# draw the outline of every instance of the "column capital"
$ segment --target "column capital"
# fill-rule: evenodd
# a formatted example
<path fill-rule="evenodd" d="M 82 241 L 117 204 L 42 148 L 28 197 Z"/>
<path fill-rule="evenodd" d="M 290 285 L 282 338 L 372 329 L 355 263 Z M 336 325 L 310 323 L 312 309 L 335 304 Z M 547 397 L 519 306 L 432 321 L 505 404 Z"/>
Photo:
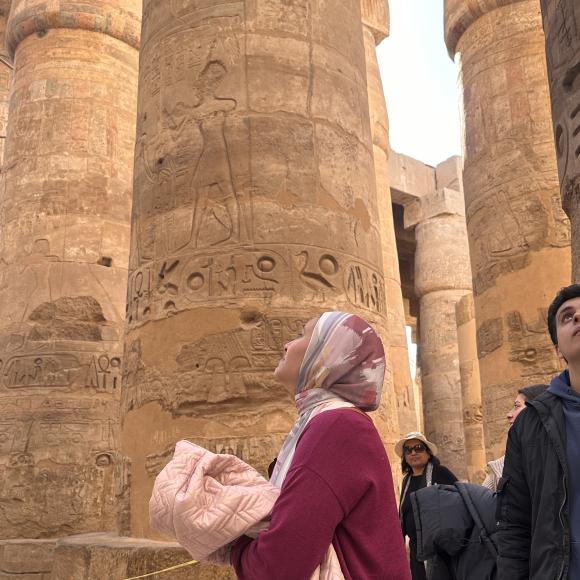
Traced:
<path fill-rule="evenodd" d="M 128 0 L 124 2 L 117 0 L 90 0 L 80 3 L 73 0 L 58 0 L 54 2 L 47 3 L 41 0 L 13 0 L 8 21 L 6 43 L 9 55 L 13 58 L 17 47 L 25 38 L 33 34 L 45 35 L 48 30 L 57 28 L 80 29 L 103 33 L 119 40 L 138 50 L 140 42 L 141 20 L 141 0 Z"/>
<path fill-rule="evenodd" d="M 443 188 L 433 192 L 422 196 L 412 203 L 405 207 L 404 218 L 404 227 L 409 228 L 415 226 L 424 221 L 444 215 L 452 215 L 465 216 L 465 208 L 463 194 L 459 191 L 447 188 Z"/>
<path fill-rule="evenodd" d="M 360 0 L 361 4 L 361 13 L 363 25 L 370 29 L 375 39 L 375 44 L 378 45 L 390 34 L 390 14 L 388 0 Z"/>
<path fill-rule="evenodd" d="M 457 45 L 464 32 L 478 19 L 485 14 L 502 7 L 526 0 L 480 0 L 476 2 L 472 0 L 445 0 L 444 5 L 444 29 L 445 41 L 450 57 L 454 59 Z"/>

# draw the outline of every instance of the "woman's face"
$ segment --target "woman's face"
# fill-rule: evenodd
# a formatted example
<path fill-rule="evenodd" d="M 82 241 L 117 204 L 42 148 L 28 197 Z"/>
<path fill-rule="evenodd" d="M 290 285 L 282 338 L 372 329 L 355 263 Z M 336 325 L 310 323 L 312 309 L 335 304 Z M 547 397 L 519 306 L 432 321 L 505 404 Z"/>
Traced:
<path fill-rule="evenodd" d="M 517 416 L 524 408 L 525 410 L 525 405 L 526 399 L 524 395 L 518 394 L 514 401 L 513 407 L 509 411 L 506 416 L 510 427 L 514 423 Z"/>
<path fill-rule="evenodd" d="M 410 439 L 404 443 L 403 450 L 405 460 L 410 467 L 414 470 L 420 470 L 426 466 L 429 460 L 430 455 L 425 444 L 418 439 Z"/>
<path fill-rule="evenodd" d="M 319 318 L 313 318 L 305 326 L 302 335 L 286 344 L 284 348 L 285 353 L 274 372 L 275 378 L 288 389 L 291 395 L 295 395 L 295 390 L 298 380 L 299 372 L 314 329 Z"/>

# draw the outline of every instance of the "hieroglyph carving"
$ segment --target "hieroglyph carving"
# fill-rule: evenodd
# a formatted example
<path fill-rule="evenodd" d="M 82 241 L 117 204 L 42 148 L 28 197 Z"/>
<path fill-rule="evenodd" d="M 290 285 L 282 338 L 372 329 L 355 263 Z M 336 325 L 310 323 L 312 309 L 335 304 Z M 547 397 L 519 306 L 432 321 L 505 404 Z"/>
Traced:
<path fill-rule="evenodd" d="M 537 319 L 533 322 L 526 322 L 520 312 L 514 311 L 507 314 L 505 318 L 508 331 L 508 340 L 510 344 L 510 361 L 519 364 L 519 374 L 524 378 L 529 378 L 532 382 L 537 376 L 541 379 L 556 374 L 560 371 L 561 364 L 547 332 L 547 309 L 539 309 Z"/>
<path fill-rule="evenodd" d="M 246 298 L 258 298 L 268 304 L 273 297 L 286 296 L 291 299 L 322 305 L 328 297 L 345 296 L 354 307 L 380 314 L 385 312 L 385 292 L 382 274 L 371 266 L 344 254 L 318 247 L 285 245 L 274 251 L 268 247 L 253 246 L 232 248 L 231 253 L 226 254 L 216 250 L 163 260 L 133 271 L 129 278 L 127 306 L 127 318 L 129 325 L 133 327 L 148 320 L 162 318 L 171 314 L 211 300 L 212 304 L 229 304 L 233 299 Z"/>
<path fill-rule="evenodd" d="M 546 50 L 550 84 L 556 148 L 561 187 L 563 194 L 580 171 L 580 66 L 578 59 L 580 52 L 580 9 L 577 3 L 572 0 L 541 0 L 546 38 Z"/>
<path fill-rule="evenodd" d="M 137 235 L 140 261 L 198 249 L 247 242 L 252 236 L 251 184 L 246 160 L 232 159 L 230 140 L 235 141 L 238 152 L 240 139 L 249 144 L 249 129 L 236 115 L 244 70 L 238 38 L 227 31 L 230 26 L 240 26 L 242 5 L 237 2 L 222 6 L 223 20 L 220 36 L 216 36 L 215 21 L 211 27 L 200 15 L 204 10 L 192 11 L 191 3 L 174 1 L 168 6 L 175 16 L 173 31 L 158 43 L 152 42 L 143 46 L 141 85 L 146 106 L 141 109 L 136 150 L 135 180 L 138 223 Z M 145 11 L 155 10 L 154 3 L 145 3 Z M 216 12 L 215 6 L 207 9 Z"/>
<path fill-rule="evenodd" d="M 570 245 L 569 221 L 562 209 L 557 196 L 550 198 L 550 204 L 547 208 L 540 197 L 520 195 L 516 197 L 501 190 L 475 200 L 468 206 L 467 217 L 470 231 L 475 231 L 480 233 L 471 237 L 471 256 L 474 276 L 473 281 L 475 295 L 481 294 L 494 285 L 497 278 L 503 274 L 521 269 L 529 262 L 528 251 L 541 249 L 547 245 L 554 247 L 566 247 Z M 497 212 L 498 207 L 502 208 L 501 212 Z"/>
<path fill-rule="evenodd" d="M 265 475 L 268 467 L 279 451 L 286 437 L 285 433 L 269 434 L 253 436 L 212 438 L 195 437 L 183 437 L 188 440 L 214 453 L 235 455 Z M 157 453 L 149 454 L 146 458 L 145 466 L 147 473 L 153 477 L 157 476 L 173 456 L 175 445 L 172 445 Z"/>
<path fill-rule="evenodd" d="M 0 417 L 0 477 L 3 483 L 0 489 L 0 517 L 4 538 L 20 534 L 24 537 L 36 537 L 52 533 L 66 534 L 68 529 L 89 530 L 98 522 L 114 523 L 112 484 L 119 474 L 120 463 L 116 453 L 115 426 L 110 418 L 115 415 L 115 402 L 110 400 L 84 399 L 65 397 L 55 398 L 48 394 L 42 398 L 31 388 L 28 395 L 6 396 L 1 399 L 2 413 Z"/>
<path fill-rule="evenodd" d="M 29 315 L 25 325 L 21 325 L 12 333 L 8 333 L 0 338 L 0 388 L 19 389 L 55 388 L 69 390 L 86 387 L 97 392 L 115 393 L 120 385 L 121 371 L 121 357 L 105 351 L 112 345 L 104 340 L 102 334 L 107 325 L 100 303 L 92 297 L 86 296 L 70 297 L 62 297 L 54 301 L 40 304 Z"/>
<path fill-rule="evenodd" d="M 248 412 L 262 412 L 267 404 L 279 406 L 281 400 L 285 400 L 284 390 L 274 379 L 272 372 L 281 357 L 284 344 L 298 335 L 308 319 L 261 316 L 254 322 L 236 330 L 208 335 L 193 343 L 183 345 L 176 358 L 177 370 L 171 375 L 167 375 L 158 370 L 146 368 L 142 360 L 142 345 L 139 339 L 133 342 L 126 353 L 124 404 L 126 411 L 156 400 L 176 414 L 217 414 L 229 412 L 239 412 L 239 402 L 251 401 Z"/>
<path fill-rule="evenodd" d="M 522 377 L 542 377 L 549 376 L 558 372 L 560 368 L 560 363 L 547 331 L 546 309 L 539 309 L 537 319 L 533 322 L 526 322 L 522 314 L 517 311 L 508 312 L 503 319 L 490 319 L 481 324 L 477 332 L 478 350 L 480 360 L 504 345 L 506 331 L 509 346 L 509 360 L 520 365 L 518 375 Z"/>

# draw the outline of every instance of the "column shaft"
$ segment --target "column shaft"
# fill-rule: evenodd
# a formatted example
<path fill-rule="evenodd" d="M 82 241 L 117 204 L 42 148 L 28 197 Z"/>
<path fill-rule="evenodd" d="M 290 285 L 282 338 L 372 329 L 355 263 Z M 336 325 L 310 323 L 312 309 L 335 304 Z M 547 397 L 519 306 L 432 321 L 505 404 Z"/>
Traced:
<path fill-rule="evenodd" d="M 546 44 L 547 67 L 549 79 L 556 152 L 559 172 L 561 198 L 563 206 L 571 222 L 572 275 L 573 281 L 580 284 L 580 68 L 578 64 L 580 60 L 580 4 L 573 0 L 541 0 Z"/>
<path fill-rule="evenodd" d="M 437 444 L 441 460 L 461 479 L 466 478 L 465 447 L 461 379 L 459 363 L 457 326 L 455 311 L 457 302 L 471 290 L 469 251 L 461 191 L 443 189 L 422 198 L 406 211 L 405 221 L 407 226 L 416 224 L 415 285 L 420 302 L 420 347 L 419 351 L 421 372 L 425 435 Z"/>
<path fill-rule="evenodd" d="M 477 356 L 476 327 L 473 294 L 469 293 L 462 297 L 456 306 L 456 312 L 458 343 L 458 351 L 462 391 L 463 419 L 465 438 L 465 455 L 468 480 L 474 483 L 481 483 L 485 476 L 485 467 L 486 461 L 483 425 L 481 386 L 479 363 Z"/>
<path fill-rule="evenodd" d="M 393 371 L 393 379 L 397 400 L 398 422 L 403 433 L 417 429 L 416 404 L 410 370 L 405 330 L 405 314 L 403 302 L 389 179 L 389 126 L 387 108 L 377 58 L 376 45 L 388 35 L 388 3 L 384 0 L 375 1 L 363 0 L 361 6 L 363 19 L 367 75 L 367 81 L 377 194 L 380 219 L 388 322 L 388 335 L 386 339 Z"/>
<path fill-rule="evenodd" d="M 4 158 L 4 151 L 8 116 L 10 89 L 12 82 L 12 74 L 13 66 L 12 61 L 5 47 L 6 40 L 7 8 L 4 11 L 0 10 L 0 166 Z"/>
<path fill-rule="evenodd" d="M 54 2 L 13 0 L 6 40 L 15 64 L 4 160 L 5 186 L 0 198 L 0 416 L 0 447 L 0 538 L 48 538 L 90 531 L 115 529 L 123 467 L 117 452 L 117 426 L 120 394 L 122 344 L 128 259 L 138 57 L 139 2 L 126 1 L 122 11 L 116 1 Z"/>
<path fill-rule="evenodd" d="M 272 376 L 285 342 L 295 337 L 307 320 L 325 310 L 340 309 L 359 313 L 384 332 L 386 328 L 385 290 L 368 104 L 364 46 L 359 3 L 352 0 L 281 2 L 232 1 L 226 4 L 152 0 L 145 5 L 140 74 L 131 261 L 129 282 L 124 401 L 123 449 L 131 461 L 131 533 L 136 536 L 149 535 L 147 506 L 154 477 L 170 456 L 175 441 L 186 436 L 216 451 L 233 452 L 264 471 L 294 420 L 293 400 Z M 399 430 L 391 375 L 388 375 L 376 424 L 390 450 Z"/>
<path fill-rule="evenodd" d="M 570 241 L 568 221 L 561 207 L 551 127 L 542 30 L 538 0 L 524 0 L 495 8 L 492 1 L 488 11 L 473 17 L 455 45 L 448 36 L 448 46 L 456 51 L 463 96 L 464 128 L 464 183 L 468 232 L 470 243 L 486 438 L 490 458 L 500 456 L 505 448 L 506 423 L 505 413 L 519 387 L 547 381 L 559 370 L 559 363 L 546 331 L 545 310 L 556 291 L 568 283 L 570 267 Z M 447 7 L 446 20 L 451 23 L 471 2 L 454 2 L 456 14 Z"/>

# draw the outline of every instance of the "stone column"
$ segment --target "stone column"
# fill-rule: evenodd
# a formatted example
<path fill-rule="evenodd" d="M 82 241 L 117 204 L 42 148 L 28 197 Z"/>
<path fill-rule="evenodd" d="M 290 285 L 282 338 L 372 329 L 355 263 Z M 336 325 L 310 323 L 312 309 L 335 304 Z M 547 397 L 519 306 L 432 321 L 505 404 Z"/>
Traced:
<path fill-rule="evenodd" d="M 580 283 L 580 99 L 580 17 L 580 4 L 573 0 L 541 0 L 546 44 L 546 50 L 556 151 L 559 173 L 561 198 L 563 206 L 571 222 L 572 276 L 576 283 Z"/>
<path fill-rule="evenodd" d="M 6 129 L 8 117 L 8 113 L 10 90 L 12 79 L 13 64 L 6 48 L 6 23 L 10 6 L 8 2 L 0 3 L 0 167 L 3 161 L 5 141 L 6 137 Z"/>
<path fill-rule="evenodd" d="M 387 0 L 361 0 L 361 6 L 365 46 L 368 95 L 379 213 L 380 217 L 388 324 L 388 342 L 390 359 L 393 370 L 393 379 L 397 400 L 398 420 L 402 432 L 408 432 L 417 429 L 416 404 L 413 389 L 405 330 L 405 315 L 403 302 L 389 179 L 389 126 L 387 110 L 377 58 L 376 46 L 389 35 L 389 10 Z"/>
<path fill-rule="evenodd" d="M 561 208 L 552 134 L 539 0 L 510 1 L 492 0 L 478 6 L 465 0 L 446 0 L 446 41 L 451 55 L 456 55 L 463 98 L 464 170 L 463 178 L 471 258 L 487 449 L 489 459 L 502 455 L 505 448 L 506 423 L 505 413 L 519 387 L 546 381 L 560 369 L 546 330 L 545 310 L 558 288 L 569 283 L 570 261 L 569 221 Z"/>
<path fill-rule="evenodd" d="M 0 198 L 0 426 L 0 538 L 51 538 L 90 531 L 115 529 L 118 507 L 117 484 L 123 468 L 117 450 L 116 428 L 120 395 L 121 359 L 128 260 L 140 20 L 139 1 L 96 0 L 74 1 L 13 0 L 7 31 L 7 48 L 15 64 L 4 160 L 5 187 Z"/>
<path fill-rule="evenodd" d="M 456 305 L 456 314 L 458 341 L 458 353 L 461 383 L 463 410 L 463 420 L 465 439 L 465 456 L 468 480 L 473 483 L 481 483 L 485 477 L 485 467 L 486 463 L 482 408 L 481 385 L 479 365 L 477 353 L 475 310 L 472 292 L 462 297 Z"/>
<path fill-rule="evenodd" d="M 420 361 L 425 431 L 426 437 L 438 445 L 440 460 L 461 479 L 467 478 L 463 421 L 462 394 L 458 352 L 458 339 L 455 310 L 457 302 L 471 290 L 471 274 L 462 193 L 457 191 L 444 188 L 421 198 L 412 205 L 407 207 L 405 213 L 405 227 L 416 226 L 415 283 L 416 293 L 420 301 L 419 331 L 420 335 Z"/>
<path fill-rule="evenodd" d="M 147 507 L 154 478 L 170 457 L 176 440 L 186 437 L 214 450 L 233 452 L 263 471 L 276 453 L 295 417 L 292 398 L 272 377 L 285 342 L 297 336 L 306 320 L 328 309 L 341 309 L 359 313 L 383 331 L 387 328 L 381 243 L 368 106 L 364 45 L 359 1 L 267 2 L 192 3 L 179 0 L 150 0 L 144 4 L 126 346 L 125 352 L 123 450 L 131 462 L 131 533 L 136 536 L 149 535 Z M 387 375 L 382 406 L 374 418 L 390 453 L 399 430 L 391 375 Z"/>

